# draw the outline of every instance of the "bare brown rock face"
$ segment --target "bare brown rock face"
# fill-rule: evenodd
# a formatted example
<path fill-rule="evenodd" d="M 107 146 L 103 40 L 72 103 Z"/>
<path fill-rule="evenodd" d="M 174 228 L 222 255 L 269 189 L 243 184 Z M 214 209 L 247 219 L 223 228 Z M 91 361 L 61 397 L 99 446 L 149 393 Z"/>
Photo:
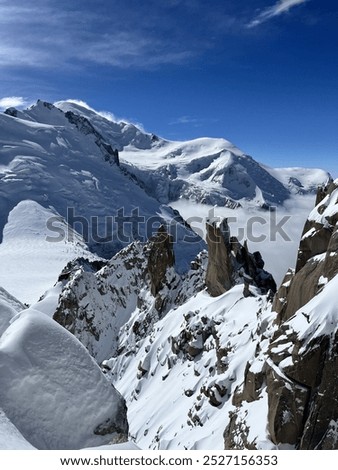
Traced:
<path fill-rule="evenodd" d="M 284 442 L 293 443 L 300 449 L 338 449 L 337 431 L 338 415 L 338 334 L 329 326 L 327 334 L 317 335 L 311 331 L 310 316 L 300 309 L 322 291 L 324 285 L 338 274 L 337 193 L 337 182 L 330 181 L 326 187 L 318 190 L 316 206 L 305 226 L 300 244 L 295 274 L 288 272 L 275 297 L 273 306 L 278 313 L 278 322 L 280 326 L 270 346 L 270 357 L 277 370 L 284 372 L 274 381 L 268 380 L 269 414 L 269 427 L 272 439 L 275 443 Z M 292 317 L 296 314 L 309 324 L 309 335 L 303 339 L 298 338 L 292 326 Z M 316 314 L 324 316 L 327 306 L 323 305 L 323 311 Z M 287 413 L 288 419 L 282 419 Z"/>
<path fill-rule="evenodd" d="M 274 299 L 272 310 L 277 312 L 276 320 L 272 323 L 272 332 L 263 355 L 259 348 L 256 352 L 256 358 L 249 362 L 245 370 L 243 384 L 233 396 L 233 404 L 236 408 L 224 433 L 225 448 L 250 448 L 255 442 L 249 439 L 250 432 L 246 418 L 246 411 L 248 404 L 261 400 L 267 394 L 268 439 L 278 446 L 292 446 L 296 449 L 308 450 L 321 449 L 331 450 L 338 449 L 338 333 L 336 321 L 334 287 L 327 291 L 328 285 L 338 274 L 338 180 L 318 191 L 317 204 L 305 226 L 300 246 L 296 270 L 288 271 Z"/>
<path fill-rule="evenodd" d="M 289 319 L 300 308 L 315 296 L 322 289 L 321 279 L 331 280 L 338 272 L 337 252 L 338 246 L 338 236 L 336 224 L 338 220 L 338 212 L 332 211 L 332 206 L 338 202 L 335 195 L 338 186 L 336 182 L 329 181 L 326 187 L 318 189 L 317 200 L 318 203 L 310 218 L 306 222 L 299 248 L 295 273 L 294 275 L 287 274 L 287 278 L 284 279 L 274 299 L 274 307 L 278 315 L 278 322 L 280 323 Z"/>
<path fill-rule="evenodd" d="M 173 246 L 173 241 L 171 235 L 168 234 L 163 224 L 159 229 L 157 234 L 149 240 L 148 249 L 148 270 L 151 281 L 151 292 L 154 298 L 163 287 L 163 281 L 168 268 L 173 266 L 175 261 Z"/>
<path fill-rule="evenodd" d="M 270 347 L 271 366 L 266 376 L 269 406 L 268 415 L 269 430 L 272 441 L 277 444 L 293 444 L 299 449 L 338 449 L 338 441 L 336 432 L 338 420 L 338 333 L 316 337 L 307 344 L 297 338 L 291 330 L 290 324 L 286 323 L 281 335 L 285 348 L 278 337 L 273 341 Z M 283 366 L 283 360 L 289 357 L 287 351 L 292 343 L 292 348 L 290 365 Z M 272 353 L 273 349 L 278 350 L 277 354 Z"/>
<path fill-rule="evenodd" d="M 264 270 L 264 262 L 259 252 L 250 253 L 247 246 L 246 241 L 243 246 L 235 237 L 230 237 L 230 231 L 226 218 L 219 222 L 207 223 L 208 264 L 205 283 L 211 296 L 215 297 L 224 293 L 236 284 L 240 283 L 244 283 L 244 296 L 250 296 L 249 284 L 258 287 L 262 293 L 266 293 L 270 290 L 274 293 L 276 290 L 276 284 L 271 274 Z"/>
<path fill-rule="evenodd" d="M 326 349 L 319 359 L 319 367 L 320 381 L 317 387 L 312 388 L 313 396 L 308 405 L 309 411 L 305 424 L 299 447 L 301 449 L 338 450 L 338 379 L 337 375 L 338 367 L 338 333 L 337 331 L 331 345 L 328 344 Z"/>
<path fill-rule="evenodd" d="M 277 368 L 269 366 L 266 373 L 268 399 L 269 403 L 268 419 L 268 423 L 271 440 L 277 444 L 297 444 L 303 429 L 303 420 L 304 410 L 308 401 L 309 391 L 306 387 L 299 385 L 291 380 L 287 380 L 285 376 L 281 374 Z"/>
<path fill-rule="evenodd" d="M 226 219 L 224 219 L 219 227 L 215 223 L 211 224 L 207 224 L 207 232 L 208 254 L 209 258 L 206 276 L 206 284 L 210 294 L 215 297 L 222 294 L 231 288 L 234 284 L 234 279 L 233 264 L 231 258 L 230 231 Z"/>
<path fill-rule="evenodd" d="M 338 415 L 338 333 L 333 334 L 314 335 L 313 339 L 299 339 L 288 322 L 296 314 L 309 324 L 311 318 L 300 309 L 322 291 L 324 285 L 336 276 L 338 272 L 337 198 L 336 194 L 337 184 L 330 181 L 327 187 L 319 189 L 317 197 L 317 205 L 306 224 L 300 244 L 296 270 L 295 274 L 288 272 L 275 297 L 273 306 L 278 313 L 278 322 L 280 326 L 270 346 L 270 357 L 276 367 L 274 370 L 275 380 L 271 380 L 271 374 L 267 376 L 269 404 L 269 428 L 272 440 L 276 443 L 293 443 L 300 449 L 338 449 L 337 431 Z M 276 377 L 276 371 L 284 371 Z"/>

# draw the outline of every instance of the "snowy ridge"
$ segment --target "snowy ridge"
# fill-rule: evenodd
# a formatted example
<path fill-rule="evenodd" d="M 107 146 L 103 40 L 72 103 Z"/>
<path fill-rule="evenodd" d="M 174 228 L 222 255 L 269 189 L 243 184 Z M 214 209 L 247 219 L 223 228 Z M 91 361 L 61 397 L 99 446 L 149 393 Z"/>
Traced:
<path fill-rule="evenodd" d="M 163 279 L 157 280 L 159 286 L 156 292 L 150 293 L 154 287 L 149 268 L 149 261 L 152 249 L 146 245 L 135 242 L 120 252 L 108 262 L 100 270 L 95 270 L 90 263 L 85 263 L 81 260 L 69 264 L 61 275 L 64 287 L 59 298 L 54 318 L 76 336 L 86 347 L 92 356 L 100 363 L 112 355 L 116 355 L 121 346 L 120 338 L 121 332 L 126 328 L 136 328 L 135 318 L 138 318 L 140 334 L 145 334 L 159 318 L 179 302 L 182 302 L 204 286 L 202 274 L 205 270 L 205 254 L 197 257 L 194 268 L 182 277 L 177 273 L 173 267 L 165 269 Z M 160 258 L 164 258 L 165 254 L 161 251 Z M 157 276 L 159 270 L 154 269 Z"/>
<path fill-rule="evenodd" d="M 223 448 L 223 428 L 221 423 L 234 408 L 231 398 L 242 382 L 247 361 L 253 356 L 271 319 L 271 299 L 254 286 L 245 287 L 244 278 L 251 283 L 244 273 L 233 272 L 232 282 L 238 285 L 222 296 L 212 299 L 204 288 L 206 269 L 206 253 L 202 253 L 194 262 L 191 270 L 183 277 L 174 271 L 167 251 L 171 249 L 163 239 L 163 233 L 158 233 L 159 242 L 151 241 L 145 246 L 134 244 L 123 250 L 97 272 L 80 265 L 68 266 L 60 278 L 65 283 L 54 318 L 76 336 L 102 366 L 104 372 L 123 393 L 128 403 L 128 415 L 132 439 L 142 448 Z M 267 436 L 257 434 L 254 439 L 259 447 L 273 447 Z M 167 400 L 177 408 L 177 416 L 167 415 Z M 164 276 L 160 286 L 151 276 L 162 271 Z M 157 260 L 158 266 L 150 264 L 150 260 Z M 168 259 L 163 270 L 162 259 Z M 145 424 L 142 410 L 148 418 Z M 164 401 L 154 398 L 160 394 Z M 236 248 L 239 254 L 240 248 L 237 241 Z M 262 261 L 256 256 L 259 266 Z"/>
<path fill-rule="evenodd" d="M 0 286 L 0 338 L 4 331 L 8 328 L 12 320 L 18 312 L 25 309 L 25 306 L 10 294 L 4 289 Z"/>
<path fill-rule="evenodd" d="M 88 220 L 89 230 L 97 217 L 99 225 L 97 230 L 101 237 L 101 249 L 112 252 L 112 246 L 121 247 L 121 243 L 115 238 L 112 243 L 104 243 L 105 238 L 109 238 L 110 234 L 103 217 L 115 215 L 120 208 L 124 208 L 126 215 L 130 215 L 133 208 L 139 207 L 141 216 L 150 217 L 154 215 L 159 205 L 147 196 L 143 191 L 121 172 L 118 166 L 109 161 L 111 154 L 98 144 L 96 134 L 81 132 L 75 125 L 70 123 L 65 114 L 56 108 L 40 101 L 36 106 L 26 112 L 27 116 L 32 113 L 39 114 L 40 122 L 35 122 L 4 115 L 0 116 L 2 130 L 4 135 L 2 155 L 3 159 L 0 175 L 0 203 L 3 208 L 1 212 L 1 229 L 5 225 L 8 212 L 22 200 L 31 199 L 46 207 L 51 206 L 62 216 L 67 219 L 67 208 L 73 208 L 75 218 L 82 216 Z M 145 235 L 145 228 L 141 227 L 140 236 Z M 88 239 L 91 244 L 95 244 L 94 240 Z M 68 220 L 71 225 L 77 221 Z M 128 200 L 124 197 L 128 192 Z M 81 232 L 81 226 L 76 228 Z"/>
<path fill-rule="evenodd" d="M 131 439 L 141 448 L 160 449 L 291 449 L 337 448 L 336 426 L 337 416 L 334 402 L 337 389 L 337 381 L 333 372 L 337 364 L 337 309 L 332 301 L 337 283 L 337 275 L 333 273 L 331 282 L 323 272 L 316 295 L 305 301 L 301 308 L 294 308 L 293 314 L 284 318 L 282 313 L 275 309 L 282 294 L 287 298 L 290 306 L 296 304 L 297 298 L 291 301 L 290 294 L 294 273 L 289 273 L 272 305 L 270 295 L 264 295 L 254 286 L 236 285 L 222 295 L 212 298 L 196 284 L 196 279 L 187 277 L 184 292 L 189 292 L 188 296 L 180 297 L 158 316 L 154 308 L 154 299 L 146 282 L 142 288 L 141 298 L 119 331 L 113 355 L 102 362 L 102 369 L 127 400 Z M 165 298 L 172 298 L 172 285 L 178 285 L 169 268 L 167 272 L 167 283 L 164 288 Z M 81 298 L 81 291 L 72 290 L 76 297 Z M 318 422 L 312 417 L 317 413 L 322 417 Z M 195 274 L 204 278 L 204 270 Z M 305 283 L 299 289 L 307 291 Z M 323 200 L 322 205 L 327 203 L 329 198 Z"/>

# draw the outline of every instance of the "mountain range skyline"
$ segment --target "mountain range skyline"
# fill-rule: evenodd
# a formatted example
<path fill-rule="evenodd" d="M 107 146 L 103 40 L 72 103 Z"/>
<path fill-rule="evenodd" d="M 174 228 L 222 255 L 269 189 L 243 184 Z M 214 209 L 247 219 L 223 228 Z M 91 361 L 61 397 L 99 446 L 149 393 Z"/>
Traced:
<path fill-rule="evenodd" d="M 336 50 L 338 7 L 334 1 L 298 0 L 215 1 L 210 5 L 198 0 L 173 0 L 163 3 L 148 0 L 141 5 L 133 0 L 111 2 L 38 0 L 30 2 L 2 0 L 0 4 L 1 29 L 0 34 L 0 78 L 2 86 L 0 106 L 3 110 L 9 104 L 25 107 L 40 98 L 52 102 L 68 98 L 82 99 L 95 109 L 114 112 L 119 118 L 142 124 L 144 128 L 168 139 L 187 140 L 198 137 L 224 137 L 234 142 L 248 154 L 271 166 L 317 166 L 318 154 L 322 155 L 322 166 L 336 177 L 338 144 L 336 128 L 338 95 L 335 78 L 338 72 L 338 63 Z"/>

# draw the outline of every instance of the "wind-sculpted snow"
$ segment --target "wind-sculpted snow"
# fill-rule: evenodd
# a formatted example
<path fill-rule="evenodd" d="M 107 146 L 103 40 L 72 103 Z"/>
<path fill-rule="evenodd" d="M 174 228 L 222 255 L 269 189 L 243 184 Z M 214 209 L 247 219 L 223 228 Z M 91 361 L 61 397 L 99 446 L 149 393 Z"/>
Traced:
<path fill-rule="evenodd" d="M 1 379 L 0 406 L 22 435 L 34 446 L 40 449 L 73 449 L 104 444 L 126 440 L 128 430 L 124 401 L 115 389 L 109 384 L 92 358 L 76 338 L 44 314 L 30 309 L 20 314 L 2 336 L 0 342 L 0 375 Z"/>

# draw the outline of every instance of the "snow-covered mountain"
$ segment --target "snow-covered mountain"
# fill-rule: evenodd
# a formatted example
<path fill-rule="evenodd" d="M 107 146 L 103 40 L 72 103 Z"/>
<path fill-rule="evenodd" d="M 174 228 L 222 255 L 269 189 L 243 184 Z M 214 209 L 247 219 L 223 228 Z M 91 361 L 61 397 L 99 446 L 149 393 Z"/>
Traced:
<path fill-rule="evenodd" d="M 290 198 L 312 192 L 329 177 L 325 171 L 309 169 L 271 169 L 259 164 L 224 139 L 199 139 L 188 142 L 171 142 L 141 131 L 134 124 L 113 121 L 109 116 L 101 114 L 79 103 L 66 101 L 53 104 L 40 101 L 24 112 L 11 108 L 0 116 L 0 135 L 1 151 L 0 176 L 0 284 L 23 302 L 31 303 L 37 300 L 50 285 L 55 282 L 60 271 L 67 262 L 78 256 L 109 258 L 133 240 L 146 241 L 163 222 L 172 224 L 171 234 L 183 238 L 187 229 L 177 213 L 164 205 L 177 199 L 216 204 L 229 207 L 259 208 L 274 205 L 280 206 Z M 177 270 L 182 273 L 188 271 L 190 263 L 206 245 L 196 236 L 196 243 L 175 244 Z M 278 276 L 282 277 L 287 264 Z"/>
<path fill-rule="evenodd" d="M 131 176 L 120 167 L 115 142 L 105 141 L 110 135 L 101 135 L 86 118 L 69 111 L 65 113 L 51 104 L 40 101 L 26 112 L 10 110 L 0 116 L 1 141 L 0 198 L 0 283 L 24 302 L 36 301 L 56 279 L 63 266 L 75 257 L 84 255 L 91 258 L 90 250 L 98 256 L 110 257 L 136 238 L 145 241 L 154 233 L 163 221 L 172 226 L 172 234 L 179 238 L 185 236 L 189 230 L 177 213 L 148 195 Z M 183 248 L 177 243 L 177 269 L 182 272 L 186 271 L 197 253 L 206 246 L 197 235 L 192 233 L 195 243 L 188 244 Z M 134 134 L 130 135 L 122 128 L 121 134 L 128 134 L 132 143 L 136 140 Z M 101 118 L 107 126 L 114 128 L 113 124 Z M 18 274 L 18 265 L 22 266 Z"/>
<path fill-rule="evenodd" d="M 337 186 L 325 171 L 299 168 L 271 169 L 255 161 L 226 140 L 205 138 L 187 142 L 172 142 L 144 132 L 131 123 L 117 122 L 77 102 L 62 101 L 54 105 L 40 101 L 26 111 L 10 109 L 0 116 L 0 444 L 0 448 L 34 448 L 45 449 L 99 447 L 129 440 L 124 448 L 177 449 L 277 449 L 281 448 L 328 449 L 338 448 L 337 365 L 337 312 L 333 298 L 337 287 L 336 238 Z M 206 221 L 204 240 L 170 204 L 182 201 L 220 205 L 248 217 L 257 209 L 261 215 L 270 207 L 291 207 L 320 187 L 315 207 L 306 223 L 294 271 L 289 271 L 278 290 L 273 277 L 266 271 L 263 256 L 248 243 L 233 236 L 226 220 L 212 218 Z M 283 255 L 277 243 L 270 262 Z"/>
<path fill-rule="evenodd" d="M 59 102 L 55 104 L 61 110 L 83 116 L 119 151 L 121 165 L 141 183 L 147 193 L 162 203 L 167 204 L 180 198 L 211 204 L 233 207 L 253 205 L 258 206 L 280 205 L 294 193 L 303 194 L 315 191 L 327 178 L 327 173 L 321 170 L 298 168 L 274 169 L 260 164 L 225 139 L 202 138 L 184 142 L 167 141 L 152 134 L 144 133 L 132 124 L 111 122 L 99 114 L 74 102 Z"/>

